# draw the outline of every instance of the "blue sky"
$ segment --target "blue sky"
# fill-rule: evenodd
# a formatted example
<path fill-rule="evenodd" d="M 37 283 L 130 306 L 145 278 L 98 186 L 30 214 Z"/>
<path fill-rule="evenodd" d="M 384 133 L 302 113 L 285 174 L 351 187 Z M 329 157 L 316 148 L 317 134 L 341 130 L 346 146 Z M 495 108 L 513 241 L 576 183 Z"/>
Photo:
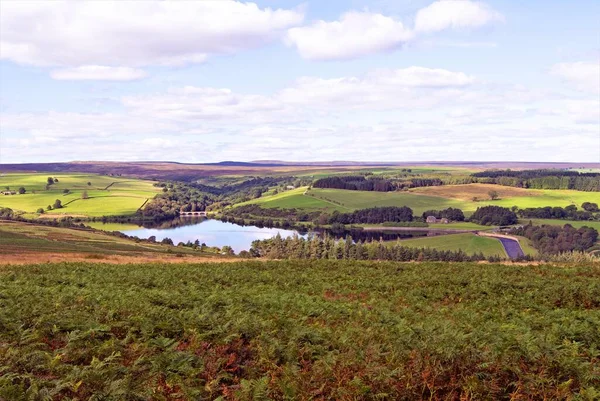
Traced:
<path fill-rule="evenodd" d="M 466 0 L 282 1 L 239 2 L 224 0 L 220 1 L 30 2 L 4 1 L 0 3 L 0 159 L 1 163 L 88 160 L 168 160 L 184 162 L 211 162 L 225 160 L 282 160 L 435 161 L 476 160 L 600 162 L 600 1 L 470 1 Z"/>

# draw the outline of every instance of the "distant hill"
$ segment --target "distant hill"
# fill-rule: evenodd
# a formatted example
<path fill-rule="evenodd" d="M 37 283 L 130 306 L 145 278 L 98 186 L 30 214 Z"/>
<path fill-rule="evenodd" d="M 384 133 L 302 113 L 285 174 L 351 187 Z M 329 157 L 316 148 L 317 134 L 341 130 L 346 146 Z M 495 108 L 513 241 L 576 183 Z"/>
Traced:
<path fill-rule="evenodd" d="M 341 170 L 351 170 L 363 167 L 396 167 L 423 166 L 446 167 L 463 167 L 475 169 L 485 169 L 496 168 L 500 169 L 581 168 L 600 168 L 600 163 L 559 163 L 537 162 L 462 162 L 458 161 L 442 162 L 435 161 L 429 162 L 372 162 L 338 161 L 304 162 L 268 160 L 259 160 L 250 162 L 232 161 L 226 161 L 214 163 L 185 163 L 156 161 L 122 162 L 85 161 L 42 163 L 0 164 L 0 174 L 10 172 L 56 172 L 71 173 L 75 172 L 125 176 L 149 179 L 166 179 L 190 181 L 209 176 L 232 175 L 262 175 L 273 173 L 294 175 L 294 171 L 317 171 L 334 167 Z"/>

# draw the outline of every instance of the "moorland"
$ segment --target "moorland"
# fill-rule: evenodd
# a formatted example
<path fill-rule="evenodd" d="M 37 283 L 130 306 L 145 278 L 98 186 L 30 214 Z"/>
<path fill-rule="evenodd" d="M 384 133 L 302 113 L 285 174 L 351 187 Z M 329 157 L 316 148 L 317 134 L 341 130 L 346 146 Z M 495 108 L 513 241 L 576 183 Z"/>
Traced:
<path fill-rule="evenodd" d="M 600 398 L 600 247 L 597 230 L 600 226 L 600 171 L 596 165 L 449 164 L 444 165 L 292 164 L 271 162 L 188 165 L 169 163 L 79 163 L 0 166 L 0 240 L 0 400 L 262 400 L 419 400 L 484 400 L 521 399 L 594 400 Z M 248 249 L 235 253 L 230 246 L 214 247 L 210 236 L 179 241 L 136 233 L 204 225 L 207 219 L 258 228 L 286 229 L 297 234 L 248 240 Z"/>
<path fill-rule="evenodd" d="M 217 399 L 240 400 L 380 399 L 485 400 L 515 399 L 594 400 L 600 395 L 600 366 L 597 359 L 600 346 L 600 265 L 518 265 L 428 262 L 412 264 L 335 261 L 280 261 L 267 263 L 247 262 L 228 264 L 155 264 L 111 265 L 95 263 L 38 264 L 0 267 L 1 318 L 0 343 L 0 398 L 11 400 L 43 399 L 174 400 Z"/>

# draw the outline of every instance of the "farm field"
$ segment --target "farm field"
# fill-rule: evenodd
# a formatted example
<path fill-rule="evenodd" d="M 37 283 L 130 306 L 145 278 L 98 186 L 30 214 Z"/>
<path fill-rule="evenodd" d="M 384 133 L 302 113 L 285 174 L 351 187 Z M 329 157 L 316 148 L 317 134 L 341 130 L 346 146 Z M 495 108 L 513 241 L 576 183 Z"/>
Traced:
<path fill-rule="evenodd" d="M 519 188 L 489 184 L 466 184 L 462 185 L 448 185 L 414 188 L 409 191 L 411 192 L 425 195 L 456 199 L 464 201 L 472 201 L 472 197 L 477 197 L 482 200 L 489 199 L 489 191 L 496 191 L 500 199 L 505 198 L 510 198 L 522 196 L 538 196 L 542 195 L 542 191 Z"/>
<path fill-rule="evenodd" d="M 69 174 L 32 173 L 28 174 L 5 174 L 0 177 L 0 189 L 8 187 L 16 191 L 20 187 L 27 189 L 25 194 L 16 195 L 0 196 L 0 207 L 7 207 L 17 211 L 31 213 L 40 208 L 46 209 L 48 205 L 53 205 L 56 199 L 61 199 L 63 208 L 52 210 L 45 210 L 45 215 L 52 216 L 69 215 L 86 216 L 121 215 L 132 214 L 146 202 L 160 192 L 160 188 L 153 187 L 153 181 L 148 181 L 90 174 Z M 57 178 L 58 182 L 53 184 L 46 190 L 46 183 L 49 176 Z M 82 195 L 85 190 L 88 195 L 88 199 L 82 199 Z M 62 191 L 66 189 L 70 191 L 66 194 Z"/>
<path fill-rule="evenodd" d="M 332 202 L 328 208 L 331 212 L 334 206 L 352 210 L 380 206 L 407 206 L 413 209 L 415 215 L 419 215 L 428 210 L 433 209 L 437 210 L 450 207 L 459 208 L 467 214 L 471 214 L 479 207 L 490 205 L 506 207 L 518 206 L 519 208 L 553 206 L 566 206 L 574 204 L 580 207 L 583 202 L 593 202 L 600 203 L 600 192 L 590 192 L 559 190 L 522 190 L 531 191 L 529 196 L 514 196 L 493 201 L 489 200 L 476 201 L 460 199 L 449 197 L 454 196 L 464 197 L 465 187 L 482 184 L 464 185 L 420 188 L 406 192 L 351 191 L 335 189 L 311 189 L 308 193 L 318 199 Z M 261 200 L 269 207 L 280 207 L 280 200 L 265 198 Z M 425 191 L 430 188 L 445 188 L 447 197 L 438 196 L 439 192 Z M 458 190 L 457 194 L 452 195 L 452 188 Z M 482 188 L 478 188 L 474 193 L 479 193 Z M 524 195 L 529 192 L 518 192 Z M 502 188 L 506 187 L 494 186 Z"/>
<path fill-rule="evenodd" d="M 0 358 L 9 374 L 0 376 L 0 399 L 15 400 L 44 395 L 53 399 L 89 399 L 94 394 L 103 394 L 106 399 L 173 399 L 175 391 L 178 399 L 285 399 L 302 400 L 327 399 L 484 399 L 597 399 L 600 389 L 600 367 L 597 355 L 600 344 L 600 314 L 598 308 L 599 266 L 478 264 L 472 263 L 369 263 L 334 261 L 276 261 L 221 264 L 139 264 L 120 266 L 95 263 L 70 263 L 0 267 L 0 322 Z"/>
<path fill-rule="evenodd" d="M 246 202 L 236 204 L 234 207 L 249 204 L 256 204 L 266 208 L 284 208 L 289 209 L 293 208 L 309 210 L 337 210 L 341 211 L 348 210 L 347 208 L 333 204 L 324 200 L 309 196 L 304 195 L 305 191 L 307 191 L 307 187 L 301 187 L 291 190 L 285 191 L 280 193 L 259 198 Z"/>
<path fill-rule="evenodd" d="M 571 220 L 551 219 L 519 219 L 520 224 L 528 224 L 530 220 L 534 225 L 549 225 L 564 226 L 565 224 L 569 224 L 575 228 L 579 228 L 585 226 L 593 228 L 600 231 L 600 221 L 575 221 Z"/>
<path fill-rule="evenodd" d="M 462 221 L 464 222 L 452 222 L 447 224 L 435 223 L 430 223 L 427 225 L 431 228 L 448 229 L 456 229 L 475 230 L 479 230 L 481 231 L 490 230 L 496 227 L 494 226 L 489 226 L 481 225 L 476 223 L 468 222 Z"/>
<path fill-rule="evenodd" d="M 336 204 L 338 203 L 350 210 L 363 209 L 365 208 L 387 206 L 408 206 L 412 208 L 415 215 L 419 215 L 427 210 L 461 206 L 462 202 L 452 199 L 446 199 L 433 196 L 419 195 L 408 192 L 381 192 L 359 191 L 350 191 L 334 189 L 313 189 L 309 192 L 316 198 L 321 199 L 325 199 Z"/>
<path fill-rule="evenodd" d="M 504 258 L 508 257 L 500 241 L 493 238 L 477 236 L 476 234 L 468 233 L 461 234 L 451 234 L 402 240 L 399 242 L 404 246 L 416 248 L 433 248 L 442 251 L 456 251 L 461 250 L 470 255 L 481 252 L 487 257 L 494 256 L 498 256 Z"/>
<path fill-rule="evenodd" d="M 463 211 L 473 211 L 480 206 L 493 205 L 507 207 L 517 206 L 521 208 L 553 206 L 559 206 L 564 207 L 573 204 L 579 207 L 585 202 L 600 202 L 600 192 L 589 192 L 569 190 L 548 190 L 526 189 L 487 184 L 468 184 L 466 185 L 451 185 L 435 187 L 425 187 L 412 189 L 411 193 L 434 196 L 438 196 L 445 199 L 457 199 L 463 201 Z M 500 195 L 500 199 L 490 201 L 488 193 L 491 190 L 495 190 Z M 473 203 L 472 198 L 476 196 L 481 200 Z"/>

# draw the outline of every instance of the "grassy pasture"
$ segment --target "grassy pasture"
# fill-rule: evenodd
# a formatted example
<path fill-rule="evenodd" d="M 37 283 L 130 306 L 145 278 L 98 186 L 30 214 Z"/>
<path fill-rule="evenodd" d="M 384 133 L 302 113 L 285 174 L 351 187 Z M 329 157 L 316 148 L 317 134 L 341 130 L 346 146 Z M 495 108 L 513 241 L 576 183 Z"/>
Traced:
<path fill-rule="evenodd" d="M 468 184 L 466 185 L 453 185 L 434 187 L 427 187 L 412 189 L 411 193 L 422 195 L 429 195 L 438 196 L 445 199 L 456 199 L 461 201 L 463 206 L 463 211 L 474 211 L 478 206 L 495 205 L 505 207 L 517 206 L 520 208 L 555 206 L 565 207 L 572 204 L 580 207 L 583 202 L 600 202 L 600 192 L 588 192 L 568 190 L 542 190 L 515 188 L 496 185 L 484 184 Z M 491 201 L 488 194 L 489 190 L 495 190 L 500 195 L 500 199 Z M 474 203 L 471 199 L 475 196 L 479 197 L 480 201 Z"/>
<path fill-rule="evenodd" d="M 425 187 L 416 188 L 409 190 L 413 193 L 432 196 L 436 196 L 464 201 L 472 201 L 472 197 L 477 197 L 481 200 L 489 199 L 489 192 L 493 190 L 497 192 L 500 198 L 510 198 L 522 196 L 538 196 L 542 195 L 542 191 L 489 184 L 466 184 L 462 185 L 449 185 Z"/>
<path fill-rule="evenodd" d="M 0 267 L 0 356 L 5 374 L 0 375 L 0 399 L 19 400 L 49 397 L 56 399 L 90 399 L 95 394 L 111 400 L 168 399 L 262 399 L 293 400 L 458 399 L 491 400 L 511 399 L 594 400 L 600 395 L 598 350 L 600 346 L 600 270 L 599 266 L 547 265 L 529 266 L 463 263 L 367 263 L 339 261 L 281 261 L 175 265 L 145 264 L 118 266 L 94 263 L 54 264 Z"/>
<path fill-rule="evenodd" d="M 520 224 L 528 224 L 530 220 L 535 225 L 547 225 L 564 226 L 565 224 L 569 224 L 575 228 L 579 228 L 585 226 L 593 228 L 600 231 L 600 221 L 578 221 L 555 219 L 519 219 Z"/>
<path fill-rule="evenodd" d="M 448 224 L 435 223 L 431 223 L 427 225 L 431 228 L 448 229 L 454 229 L 475 230 L 482 230 L 480 231 L 489 230 L 496 226 L 487 226 L 474 223 L 470 222 L 453 222 Z"/>
<path fill-rule="evenodd" d="M 515 236 L 519 241 L 521 248 L 526 255 L 535 256 L 539 254 L 538 250 L 533 247 L 531 240 L 525 237 L 521 236 Z"/>
<path fill-rule="evenodd" d="M 388 192 L 354 191 L 312 188 L 307 195 L 303 195 L 305 187 L 253 200 L 247 203 L 257 203 L 264 207 L 275 208 L 297 208 L 310 210 L 321 209 L 328 211 L 348 211 L 373 207 L 390 206 L 406 206 L 411 207 L 416 215 L 420 215 L 426 210 L 452 207 L 461 209 L 468 214 L 472 213 L 479 207 L 490 205 L 506 207 L 518 206 L 519 208 L 553 206 L 567 206 L 571 204 L 579 206 L 585 201 L 600 203 L 600 193 L 563 190 L 532 190 L 480 184 L 419 188 L 406 192 Z M 507 197 L 493 201 L 485 200 L 474 202 L 470 199 L 474 196 L 487 196 L 489 189 L 494 189 Z"/>
<path fill-rule="evenodd" d="M 343 206 L 351 210 L 385 206 L 407 206 L 411 207 L 416 215 L 422 214 L 424 211 L 432 209 L 440 209 L 450 207 L 458 207 L 463 204 L 459 200 L 448 199 L 432 196 L 418 195 L 408 192 L 382 192 L 360 191 L 350 191 L 334 189 L 313 189 L 309 192 L 314 195 L 314 197 L 339 203 Z"/>
<path fill-rule="evenodd" d="M 401 245 L 416 248 L 430 248 L 445 251 L 456 251 L 461 250 L 468 254 L 473 254 L 481 252 L 487 257 L 494 256 L 507 257 L 506 253 L 501 243 L 497 239 L 486 237 L 482 237 L 470 233 L 452 234 L 401 240 Z"/>
<path fill-rule="evenodd" d="M 95 216 L 132 214 L 148 199 L 153 198 L 161 189 L 153 186 L 153 182 L 126 178 L 105 176 L 93 174 L 66 174 L 44 173 L 32 173 L 30 174 L 5 174 L 0 177 L 0 190 L 7 186 L 16 191 L 20 187 L 24 187 L 27 192 L 21 195 L 0 196 L 0 206 L 30 213 L 53 204 L 56 199 L 60 199 L 63 205 L 62 209 L 46 211 L 47 215 L 74 215 Z M 58 178 L 59 182 L 51 185 L 48 190 L 45 189 L 48 177 Z M 88 193 L 88 199 L 81 199 L 84 191 Z M 63 189 L 70 189 L 68 194 L 63 193 Z M 87 185 L 88 181 L 92 185 Z"/>
<path fill-rule="evenodd" d="M 237 206 L 248 204 L 258 204 L 262 207 L 269 208 L 284 208 L 289 209 L 293 208 L 309 210 L 337 210 L 341 211 L 348 210 L 347 208 L 337 205 L 331 203 L 321 199 L 304 195 L 304 194 L 308 187 L 302 187 L 286 191 L 273 195 L 269 195 L 246 202 L 234 205 Z"/>

